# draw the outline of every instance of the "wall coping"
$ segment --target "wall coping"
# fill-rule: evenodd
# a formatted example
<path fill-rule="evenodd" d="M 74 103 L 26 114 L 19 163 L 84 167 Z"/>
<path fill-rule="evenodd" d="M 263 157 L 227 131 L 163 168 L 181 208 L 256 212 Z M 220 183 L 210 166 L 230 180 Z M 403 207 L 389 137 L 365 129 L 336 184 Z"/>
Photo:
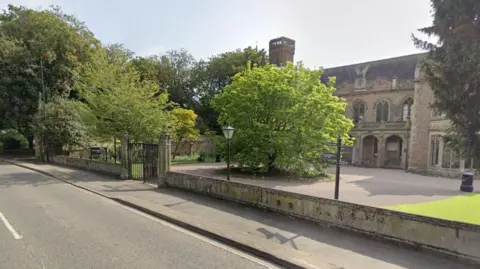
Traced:
<path fill-rule="evenodd" d="M 457 229 L 462 229 L 474 232 L 480 232 L 480 225 L 473 224 L 454 221 L 436 218 L 412 214 L 376 207 L 335 200 L 326 198 L 310 196 L 308 195 L 291 192 L 264 187 L 237 182 L 201 176 L 191 175 L 182 173 L 169 171 L 168 173 L 175 175 L 184 175 L 193 177 L 199 180 L 210 180 L 227 183 L 240 187 L 254 188 L 258 190 L 264 190 L 268 192 L 281 194 L 305 200 L 316 201 L 326 204 L 331 204 L 339 206 L 347 206 L 353 209 L 361 209 L 371 213 L 376 213 L 380 212 L 388 216 L 398 216 L 406 220 L 419 221 L 440 226 Z"/>

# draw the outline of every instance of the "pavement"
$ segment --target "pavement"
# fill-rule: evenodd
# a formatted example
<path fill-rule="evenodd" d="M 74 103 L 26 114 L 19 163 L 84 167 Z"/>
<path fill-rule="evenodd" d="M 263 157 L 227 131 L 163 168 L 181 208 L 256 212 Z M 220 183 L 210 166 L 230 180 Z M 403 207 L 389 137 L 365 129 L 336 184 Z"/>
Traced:
<path fill-rule="evenodd" d="M 266 262 L 246 254 L 139 212 L 97 195 L 82 190 L 66 183 L 20 167 L 0 162 L 0 268 L 11 269 L 33 268 L 38 269 L 50 269 L 54 268 L 65 269 L 110 268 L 114 269 L 127 268 L 151 269 L 166 268 L 219 268 L 249 268 L 256 269 L 276 267 Z"/>
<path fill-rule="evenodd" d="M 460 192 L 461 179 L 453 179 L 438 177 L 426 176 L 409 173 L 403 170 L 385 169 L 373 169 L 349 166 L 342 166 L 340 180 L 340 200 L 355 203 L 377 207 L 384 207 L 402 204 L 409 204 L 439 200 L 454 196 L 464 194 Z M 244 175 L 238 174 L 232 174 L 231 179 L 233 181 L 238 182 L 308 195 L 313 196 L 333 199 L 335 182 L 316 182 L 271 180 L 251 179 Z M 190 164 L 186 165 L 178 165 L 172 166 L 172 170 L 183 173 L 223 179 L 225 179 L 225 175 L 219 172 L 219 170 L 225 168 L 225 164 Z M 335 173 L 334 168 L 331 168 L 326 171 L 333 174 Z"/>
<path fill-rule="evenodd" d="M 310 222 L 292 218 L 238 204 L 219 200 L 209 197 L 172 189 L 158 189 L 153 186 L 136 181 L 121 181 L 91 173 L 58 166 L 20 162 L 16 163 L 52 176 L 107 197 L 119 202 L 198 233 L 265 259 L 287 268 L 358 269 L 452 269 L 479 268 L 432 255 L 394 246 L 355 235 L 316 225 Z M 94 233 L 86 238 L 111 246 L 110 235 L 114 242 L 130 242 L 127 249 L 132 249 L 134 253 L 162 247 L 145 246 L 143 239 L 153 244 L 160 242 L 169 243 L 172 238 L 165 240 L 163 232 L 158 241 L 153 239 L 159 234 L 153 224 L 146 229 L 153 227 L 149 234 L 153 238 L 145 238 L 135 230 L 143 228 L 139 224 L 132 229 L 130 224 L 123 224 L 119 216 L 121 209 L 117 209 L 109 213 L 101 211 L 90 219 L 100 219 L 106 222 L 108 226 L 98 229 L 109 232 L 106 236 Z M 28 188 L 35 189 L 51 181 L 28 170 L 19 170 L 27 176 L 3 180 L 2 186 L 7 189 L 17 185 L 27 185 Z M 69 218 L 84 218 L 98 208 L 81 207 L 76 203 L 83 203 L 73 198 L 74 203 L 61 205 Z M 258 268 L 253 264 L 240 266 L 233 264 L 222 268 Z M 204 255 L 201 246 L 192 246 L 200 251 L 195 254 L 191 253 L 184 257 Z M 196 268 L 215 268 L 215 266 L 198 263 Z M 60 194 L 62 199 L 69 199 L 74 194 Z M 184 242 L 185 252 L 190 249 L 190 242 Z M 20 219 L 23 214 L 21 210 L 17 210 L 17 217 L 12 217 Z M 167 250 L 157 249 L 155 253 L 168 253 Z M 35 176 L 35 181 L 24 180 Z M 168 265 L 159 268 L 176 268 Z M 118 233 L 110 233 L 109 227 Z M 16 215 L 11 209 L 8 214 Z M 126 266 L 117 268 L 138 268 Z M 177 254 L 185 255 L 184 250 Z M 8 201 L 16 198 L 14 194 Z M 130 260 L 122 255 L 121 259 Z"/>

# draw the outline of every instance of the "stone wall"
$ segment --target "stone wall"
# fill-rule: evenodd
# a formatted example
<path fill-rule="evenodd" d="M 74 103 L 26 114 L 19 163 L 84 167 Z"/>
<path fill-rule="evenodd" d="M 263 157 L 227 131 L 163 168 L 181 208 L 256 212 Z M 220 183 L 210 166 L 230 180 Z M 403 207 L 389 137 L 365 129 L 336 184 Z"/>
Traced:
<path fill-rule="evenodd" d="M 480 259 L 480 226 L 425 217 L 388 210 L 322 198 L 315 197 L 239 183 L 172 172 L 168 172 L 167 179 L 167 186 L 201 193 L 254 206 L 260 207 L 320 223 L 391 240 L 398 241 L 427 249 L 455 255 L 470 259 Z"/>
<path fill-rule="evenodd" d="M 97 172 L 119 177 L 121 173 L 121 165 L 113 163 L 107 163 L 99 161 L 87 159 L 74 158 L 66 156 L 53 156 L 53 162 L 57 164 L 73 167 L 85 170 Z"/>
<path fill-rule="evenodd" d="M 429 142 L 429 138 L 430 120 L 432 111 L 430 106 L 433 98 L 433 93 L 428 84 L 422 77 L 418 76 L 417 82 L 415 84 L 414 101 L 411 120 L 412 121 L 410 138 L 408 168 L 413 171 L 426 170 L 428 166 Z"/>
<path fill-rule="evenodd" d="M 214 154 L 215 148 L 214 150 L 214 145 L 212 139 L 206 136 L 202 136 L 198 139 L 193 141 L 189 141 L 188 139 L 184 139 L 177 148 L 177 143 L 174 141 L 172 141 L 172 145 L 171 148 L 173 153 L 175 149 L 178 149 L 177 150 L 177 157 L 178 156 L 186 155 L 197 154 L 202 152 L 208 154 Z"/>

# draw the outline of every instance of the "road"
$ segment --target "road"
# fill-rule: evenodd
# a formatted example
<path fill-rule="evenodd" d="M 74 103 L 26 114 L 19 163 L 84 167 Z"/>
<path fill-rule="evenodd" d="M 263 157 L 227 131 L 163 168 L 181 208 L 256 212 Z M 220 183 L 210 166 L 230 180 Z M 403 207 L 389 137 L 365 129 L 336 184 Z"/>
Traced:
<path fill-rule="evenodd" d="M 275 268 L 271 264 L 179 228 L 80 189 L 22 168 L 0 162 L 0 268 L 39 268 L 43 269 L 60 268 L 116 268 L 210 268 L 240 268 L 244 269 Z"/>

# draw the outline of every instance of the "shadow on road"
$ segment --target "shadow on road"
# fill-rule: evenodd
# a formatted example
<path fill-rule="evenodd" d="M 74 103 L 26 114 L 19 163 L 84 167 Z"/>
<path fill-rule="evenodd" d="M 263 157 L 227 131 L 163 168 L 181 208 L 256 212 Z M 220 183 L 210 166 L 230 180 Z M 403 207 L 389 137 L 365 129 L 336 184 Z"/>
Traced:
<path fill-rule="evenodd" d="M 470 268 L 451 262 L 453 267 L 444 267 L 449 261 L 411 250 L 393 246 L 382 242 L 371 240 L 357 234 L 320 226 L 308 221 L 247 206 L 198 194 L 175 189 L 131 190 L 111 190 L 112 193 L 136 192 L 140 195 L 145 192 L 156 192 L 173 198 L 177 202 L 163 205 L 205 219 L 209 219 L 217 225 L 227 222 L 231 226 L 238 225 L 238 230 L 243 232 L 247 231 L 248 227 L 242 227 L 242 219 L 250 220 L 260 224 L 249 233 L 257 231 L 257 236 L 262 236 L 266 239 L 273 240 L 282 245 L 288 245 L 294 249 L 299 249 L 298 243 L 299 239 L 303 248 L 307 245 L 314 249 L 308 249 L 310 253 L 317 252 L 328 256 L 329 246 L 345 249 L 361 255 L 369 257 L 406 268 L 413 269 L 440 268 Z"/>

